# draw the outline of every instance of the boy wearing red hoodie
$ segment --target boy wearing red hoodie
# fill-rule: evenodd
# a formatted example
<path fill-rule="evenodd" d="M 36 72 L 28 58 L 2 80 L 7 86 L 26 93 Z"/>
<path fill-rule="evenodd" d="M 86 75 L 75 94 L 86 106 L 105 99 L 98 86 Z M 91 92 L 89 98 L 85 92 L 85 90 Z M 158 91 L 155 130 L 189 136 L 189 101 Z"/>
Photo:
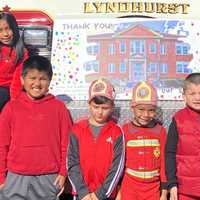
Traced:
<path fill-rule="evenodd" d="M 64 185 L 66 174 L 66 155 L 68 139 L 68 132 L 72 124 L 70 113 L 63 103 L 47 92 L 52 76 L 52 67 L 50 62 L 45 58 L 41 56 L 34 56 L 29 58 L 24 62 L 22 71 L 21 80 L 24 90 L 17 99 L 9 102 L 5 107 L 0 116 L 0 192 L 2 196 L 1 199 L 17 200 L 53 200 L 57 199 L 57 195 L 62 192 Z"/>

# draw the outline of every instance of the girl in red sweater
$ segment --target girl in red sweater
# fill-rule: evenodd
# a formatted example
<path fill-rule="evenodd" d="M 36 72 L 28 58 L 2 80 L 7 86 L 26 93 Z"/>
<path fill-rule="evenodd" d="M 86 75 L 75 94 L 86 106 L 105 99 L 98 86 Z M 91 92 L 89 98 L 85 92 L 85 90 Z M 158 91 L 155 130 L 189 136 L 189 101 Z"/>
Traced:
<path fill-rule="evenodd" d="M 1 111 L 6 102 L 11 98 L 12 99 L 16 98 L 21 90 L 20 75 L 22 64 L 23 62 L 28 56 L 27 50 L 25 49 L 21 38 L 20 37 L 18 26 L 15 18 L 11 13 L 7 12 L 0 12 L 0 111 Z"/>

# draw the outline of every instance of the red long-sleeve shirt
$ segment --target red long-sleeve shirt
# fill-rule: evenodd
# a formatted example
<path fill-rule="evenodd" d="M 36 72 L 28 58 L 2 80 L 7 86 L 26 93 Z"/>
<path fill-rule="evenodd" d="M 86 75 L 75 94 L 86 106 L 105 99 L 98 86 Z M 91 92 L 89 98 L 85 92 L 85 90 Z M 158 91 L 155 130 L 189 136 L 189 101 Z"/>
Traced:
<path fill-rule="evenodd" d="M 15 100 L 8 102 L 0 116 L 0 184 L 4 182 L 6 170 L 23 175 L 39 175 L 53 173 L 57 173 L 66 176 L 66 155 L 68 140 L 68 132 L 72 124 L 69 112 L 63 103 L 50 94 L 39 100 L 31 100 L 23 91 L 20 96 Z"/>
<path fill-rule="evenodd" d="M 16 98 L 19 94 L 21 90 L 21 85 L 20 78 L 22 67 L 24 61 L 28 56 L 28 52 L 25 48 L 23 59 L 16 63 L 16 52 L 14 48 L 11 48 L 7 46 L 3 46 L 1 47 L 0 64 L 0 87 L 6 87 L 10 88 L 10 94 L 12 99 Z"/>

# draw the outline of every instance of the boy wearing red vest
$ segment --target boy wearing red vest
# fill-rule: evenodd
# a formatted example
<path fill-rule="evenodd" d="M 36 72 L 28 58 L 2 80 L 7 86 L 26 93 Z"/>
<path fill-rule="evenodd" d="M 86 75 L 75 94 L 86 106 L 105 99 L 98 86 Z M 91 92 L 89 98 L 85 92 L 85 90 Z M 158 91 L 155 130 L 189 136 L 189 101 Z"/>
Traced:
<path fill-rule="evenodd" d="M 112 198 L 113 191 L 117 184 L 123 170 L 124 162 L 124 139 L 122 131 L 116 123 L 110 118 L 114 107 L 114 88 L 107 80 L 103 79 L 93 81 L 89 89 L 89 100 L 88 100 L 90 116 L 86 120 L 81 120 L 74 124 L 70 137 L 70 141 L 68 151 L 68 173 L 72 186 L 75 198 L 79 200 L 102 200 Z"/>
<path fill-rule="evenodd" d="M 133 89 L 133 95 L 131 103 L 131 110 L 133 114 L 133 117 L 131 121 L 123 125 L 123 129 L 125 136 L 126 152 L 125 171 L 124 176 L 122 180 L 121 187 L 116 200 L 167 200 L 167 186 L 165 174 L 164 151 L 165 144 L 166 138 L 166 132 L 164 128 L 155 120 L 157 104 L 157 96 L 155 88 L 149 83 L 145 82 L 141 82 L 136 85 Z M 160 197 L 160 187 L 162 191 L 162 193 Z"/>
<path fill-rule="evenodd" d="M 167 138 L 166 149 L 166 173 L 169 184 L 170 194 L 170 200 L 200 200 L 200 155 L 199 151 L 200 147 L 200 73 L 192 73 L 186 77 L 183 87 L 183 98 L 186 104 L 186 107 L 176 113 L 171 122 Z"/>

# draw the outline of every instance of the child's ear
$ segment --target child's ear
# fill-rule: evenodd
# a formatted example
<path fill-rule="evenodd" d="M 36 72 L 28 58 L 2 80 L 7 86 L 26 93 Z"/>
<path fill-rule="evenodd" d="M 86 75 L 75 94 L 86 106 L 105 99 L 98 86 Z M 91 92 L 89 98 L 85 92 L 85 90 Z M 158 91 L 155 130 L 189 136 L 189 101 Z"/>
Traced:
<path fill-rule="evenodd" d="M 134 112 L 134 107 L 132 105 L 130 108 L 131 112 Z"/>
<path fill-rule="evenodd" d="M 182 93 L 182 97 L 185 102 L 186 102 L 186 98 L 185 93 Z"/>
<path fill-rule="evenodd" d="M 20 76 L 20 80 L 22 85 L 24 85 L 24 80 L 22 76 Z"/>

